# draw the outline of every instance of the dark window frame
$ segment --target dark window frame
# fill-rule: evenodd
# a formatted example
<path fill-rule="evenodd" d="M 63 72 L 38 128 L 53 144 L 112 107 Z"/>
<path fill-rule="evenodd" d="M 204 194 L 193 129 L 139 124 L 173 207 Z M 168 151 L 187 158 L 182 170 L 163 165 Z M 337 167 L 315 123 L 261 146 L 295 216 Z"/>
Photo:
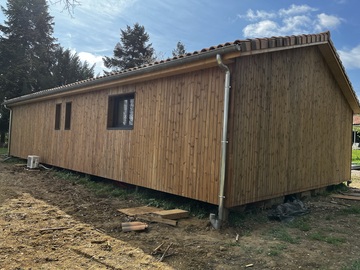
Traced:
<path fill-rule="evenodd" d="M 55 112 L 55 130 L 60 130 L 61 126 L 61 115 L 62 105 L 63 104 L 59 103 L 57 105 L 56 103 Z"/>
<path fill-rule="evenodd" d="M 135 93 L 125 93 L 127 94 L 113 95 L 109 96 L 108 101 L 107 127 L 107 129 L 112 130 L 131 130 L 134 128 L 135 110 Z"/>
<path fill-rule="evenodd" d="M 66 102 L 65 105 L 65 118 L 64 129 L 66 130 L 70 130 L 71 128 L 71 122 L 72 106 L 72 102 Z"/>

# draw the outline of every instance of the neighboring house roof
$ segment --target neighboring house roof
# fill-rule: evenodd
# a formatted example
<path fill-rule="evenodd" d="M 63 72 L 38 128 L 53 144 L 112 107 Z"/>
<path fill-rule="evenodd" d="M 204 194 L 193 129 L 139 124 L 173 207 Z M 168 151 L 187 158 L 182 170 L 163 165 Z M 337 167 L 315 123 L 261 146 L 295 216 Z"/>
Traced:
<path fill-rule="evenodd" d="M 360 115 L 354 115 L 353 118 L 353 125 L 360 125 Z"/>
<path fill-rule="evenodd" d="M 5 101 L 4 104 L 11 106 L 17 104 L 61 96 L 72 93 L 80 93 L 82 88 L 87 91 L 96 90 L 106 87 L 116 85 L 120 83 L 124 84 L 167 76 L 183 72 L 187 72 L 216 65 L 215 54 L 222 54 L 225 62 L 236 57 L 261 53 L 271 52 L 309 46 L 318 46 L 340 87 L 344 95 L 352 109 L 355 113 L 360 113 L 360 105 L 352 86 L 334 46 L 330 39 L 330 32 L 323 32 L 325 33 L 302 35 L 265 38 L 259 38 L 243 40 L 237 40 L 214 46 L 164 60 L 155 62 L 137 67 L 101 76 L 97 78 L 92 78 L 62 86 L 33 93 Z"/>

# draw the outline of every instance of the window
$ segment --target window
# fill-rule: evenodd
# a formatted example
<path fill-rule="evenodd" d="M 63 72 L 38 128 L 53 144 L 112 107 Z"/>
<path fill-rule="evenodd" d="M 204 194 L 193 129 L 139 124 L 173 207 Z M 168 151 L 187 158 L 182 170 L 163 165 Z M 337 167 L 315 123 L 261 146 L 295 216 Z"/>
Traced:
<path fill-rule="evenodd" d="M 135 102 L 134 104 L 135 93 L 131 94 L 114 96 L 109 96 L 108 111 L 108 122 L 107 127 L 111 129 L 111 128 L 118 129 L 132 129 L 134 124 L 134 110 Z"/>
<path fill-rule="evenodd" d="M 55 130 L 60 130 L 61 114 L 61 104 L 56 104 L 55 117 Z"/>
<path fill-rule="evenodd" d="M 71 102 L 67 102 L 65 108 L 65 130 L 70 130 L 71 124 L 71 104 L 72 106 Z"/>

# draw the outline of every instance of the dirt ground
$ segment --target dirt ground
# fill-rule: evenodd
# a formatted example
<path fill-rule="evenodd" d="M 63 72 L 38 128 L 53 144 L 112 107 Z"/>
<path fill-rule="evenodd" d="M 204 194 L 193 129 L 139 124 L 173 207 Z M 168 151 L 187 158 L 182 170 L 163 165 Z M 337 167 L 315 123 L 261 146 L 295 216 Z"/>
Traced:
<path fill-rule="evenodd" d="M 136 203 L 121 199 L 100 197 L 81 185 L 70 184 L 67 180 L 56 178 L 52 171 L 30 171 L 13 163 L 0 162 L 0 269 L 174 269 L 360 269 L 360 241 L 360 201 L 348 201 L 321 196 L 304 199 L 306 206 L 310 208 L 310 214 L 298 218 L 291 223 L 286 224 L 276 221 L 269 221 L 265 210 L 258 214 L 248 216 L 239 227 L 227 227 L 218 232 L 211 228 L 207 219 L 189 218 L 180 220 L 177 227 L 152 222 L 146 232 L 121 232 L 121 223 L 130 219 L 116 209 L 137 206 Z M 163 262 L 158 261 L 163 251 L 151 256 L 152 251 L 162 242 L 165 248 L 172 243 L 168 253 L 173 255 L 164 258 Z M 360 172 L 354 172 L 352 186 L 360 186 Z"/>

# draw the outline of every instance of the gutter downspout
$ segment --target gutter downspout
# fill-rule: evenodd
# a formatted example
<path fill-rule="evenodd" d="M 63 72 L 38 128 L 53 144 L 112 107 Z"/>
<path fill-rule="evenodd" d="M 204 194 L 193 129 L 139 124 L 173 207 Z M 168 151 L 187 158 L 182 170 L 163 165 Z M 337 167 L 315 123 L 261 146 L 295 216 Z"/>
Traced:
<path fill-rule="evenodd" d="M 224 202 L 225 196 L 224 192 L 225 182 L 226 157 L 227 139 L 228 114 L 229 107 L 230 83 L 230 71 L 228 67 L 223 64 L 220 54 L 216 54 L 216 58 L 218 65 L 221 69 L 225 71 L 224 95 L 224 99 L 223 126 L 222 130 L 221 151 L 220 176 L 219 198 L 218 217 L 216 220 L 215 214 L 210 214 L 210 221 L 213 226 L 216 230 L 219 230 L 225 218 L 224 215 Z"/>
<path fill-rule="evenodd" d="M 4 106 L 7 110 L 11 111 L 10 112 L 9 121 L 8 139 L 8 151 L 7 156 L 10 156 L 10 149 L 11 139 L 11 135 L 12 119 L 12 109 L 7 107 L 5 103 Z"/>

